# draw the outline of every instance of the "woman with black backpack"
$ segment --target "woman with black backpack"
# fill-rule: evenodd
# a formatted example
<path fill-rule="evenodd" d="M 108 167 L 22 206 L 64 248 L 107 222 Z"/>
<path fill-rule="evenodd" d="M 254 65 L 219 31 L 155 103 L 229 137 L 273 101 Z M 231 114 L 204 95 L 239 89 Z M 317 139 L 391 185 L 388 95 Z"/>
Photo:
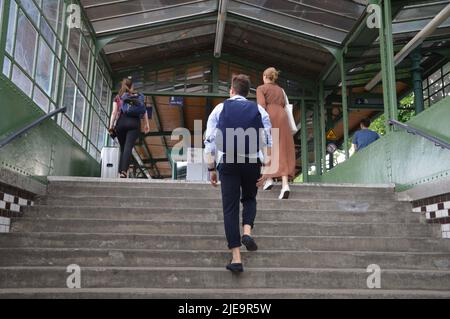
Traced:
<path fill-rule="evenodd" d="M 144 130 L 146 134 L 150 131 L 149 120 L 144 101 L 144 96 L 133 89 L 133 83 L 131 78 L 125 78 L 122 82 L 121 88 L 113 103 L 113 109 L 109 131 L 110 134 L 113 138 L 117 136 L 120 146 L 120 151 L 121 151 L 119 167 L 120 178 L 128 178 L 128 169 L 130 164 L 132 151 L 141 132 L 141 119 L 143 118 L 145 123 Z"/>

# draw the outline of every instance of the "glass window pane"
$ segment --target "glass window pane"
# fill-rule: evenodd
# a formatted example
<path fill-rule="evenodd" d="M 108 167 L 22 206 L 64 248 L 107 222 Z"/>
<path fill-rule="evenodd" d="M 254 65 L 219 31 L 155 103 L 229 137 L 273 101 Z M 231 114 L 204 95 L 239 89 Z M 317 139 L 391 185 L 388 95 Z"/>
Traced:
<path fill-rule="evenodd" d="M 430 95 L 432 95 L 437 92 L 441 90 L 442 90 L 443 86 L 442 81 L 442 79 L 439 79 L 433 83 L 430 87 Z"/>
<path fill-rule="evenodd" d="M 445 96 L 448 97 L 450 96 L 450 85 L 449 85 L 445 88 L 444 93 L 445 91 Z"/>
<path fill-rule="evenodd" d="M 106 80 L 104 78 L 103 83 L 102 97 L 101 102 L 103 107 L 107 107 L 106 106 L 108 102 L 108 84 Z"/>
<path fill-rule="evenodd" d="M 53 94 L 52 95 L 53 100 L 55 100 L 56 102 L 57 96 L 57 86 L 59 83 L 59 68 L 60 64 L 59 64 L 58 60 L 55 59 L 55 61 L 53 69 L 53 73 L 52 90 Z"/>
<path fill-rule="evenodd" d="M 448 62 L 443 68 L 443 74 L 445 75 L 450 73 L 450 62 Z"/>
<path fill-rule="evenodd" d="M 69 119 L 68 119 L 64 114 L 62 118 L 61 127 L 72 137 L 73 125 Z"/>
<path fill-rule="evenodd" d="M 448 74 L 444 76 L 444 86 L 449 85 L 450 83 L 450 73 L 448 73 Z"/>
<path fill-rule="evenodd" d="M 99 129 L 99 133 L 97 147 L 100 151 L 104 146 L 106 134 L 106 129 L 102 124 Z"/>
<path fill-rule="evenodd" d="M 11 65 L 11 61 L 6 57 L 4 57 L 3 72 L 4 75 L 9 78 L 10 76 Z"/>
<path fill-rule="evenodd" d="M 79 91 L 77 93 L 75 109 L 73 121 L 75 125 L 79 128 L 82 128 L 84 115 L 85 103 L 85 99 L 82 94 L 81 95 Z"/>
<path fill-rule="evenodd" d="M 70 57 L 67 57 L 66 60 L 66 66 L 68 74 L 69 74 L 74 78 L 76 79 L 77 75 L 77 69 L 74 63 Z"/>
<path fill-rule="evenodd" d="M 55 31 L 57 30 L 58 15 L 59 11 L 59 6 L 63 4 L 62 1 L 54 0 L 43 0 L 42 8 L 45 15 L 48 20 Z"/>
<path fill-rule="evenodd" d="M 29 96 L 31 96 L 32 90 L 32 81 L 15 65 L 14 65 L 12 78 L 12 82 L 16 85 L 25 93 Z"/>
<path fill-rule="evenodd" d="M 71 28 L 70 31 L 69 48 L 68 46 L 69 53 L 76 63 L 77 65 L 78 63 L 78 57 L 79 53 L 80 41 L 81 37 L 80 30 L 76 28 Z"/>
<path fill-rule="evenodd" d="M 88 46 L 84 39 L 82 41 L 82 45 L 80 55 L 80 70 L 81 72 L 84 76 L 86 79 L 88 76 L 88 69 L 90 58 L 90 51 Z"/>
<path fill-rule="evenodd" d="M 47 97 L 39 88 L 35 87 L 34 93 L 33 100 L 43 111 L 47 113 L 49 108 L 49 100 Z"/>
<path fill-rule="evenodd" d="M 20 3 L 25 12 L 27 13 L 35 24 L 35 25 L 39 26 L 39 20 L 40 16 L 38 8 L 36 6 L 32 0 L 20 0 Z"/>
<path fill-rule="evenodd" d="M 97 145 L 98 139 L 99 122 L 99 118 L 97 114 L 93 111 L 91 113 L 91 120 L 90 137 L 90 141 L 95 145 Z"/>
<path fill-rule="evenodd" d="M 83 143 L 83 136 L 80 130 L 79 130 L 75 127 L 73 131 L 73 134 L 72 135 L 75 141 L 77 141 L 78 144 L 82 145 Z"/>
<path fill-rule="evenodd" d="M 87 84 L 85 80 L 84 80 L 82 76 L 79 76 L 78 79 L 78 86 L 81 91 L 82 93 L 83 91 L 83 94 L 87 95 L 87 91 L 86 93 L 87 88 Z"/>
<path fill-rule="evenodd" d="M 430 104 L 432 105 L 438 102 L 443 99 L 443 91 L 439 91 L 439 92 L 432 96 L 431 96 L 430 100 Z"/>
<path fill-rule="evenodd" d="M 55 57 L 50 48 L 45 42 L 42 37 L 40 38 L 38 58 L 37 66 L 36 71 L 36 77 L 35 79 L 38 85 L 50 96 L 52 95 L 51 89 L 53 81 L 53 74 L 54 74 L 53 70 Z"/>
<path fill-rule="evenodd" d="M 43 19 L 42 18 L 41 25 L 41 30 L 42 34 L 54 50 L 56 49 L 56 37 L 54 33 L 51 29 L 47 22 Z"/>
<path fill-rule="evenodd" d="M 98 66 L 97 69 L 96 77 L 95 88 L 95 94 L 99 100 L 101 98 L 102 90 L 102 85 L 103 81 L 102 74 Z"/>
<path fill-rule="evenodd" d="M 430 85 L 434 83 L 442 78 L 442 73 L 440 68 L 439 70 L 434 73 L 429 77 L 429 81 Z"/>
<path fill-rule="evenodd" d="M 8 30 L 6 48 L 6 52 L 8 52 L 12 57 L 13 53 L 13 46 L 16 32 L 15 32 L 17 13 L 17 6 L 15 2 L 11 1 L 9 16 Z"/>
<path fill-rule="evenodd" d="M 37 32 L 32 25 L 29 20 L 25 16 L 21 10 L 19 12 L 18 24 L 20 27 L 17 31 L 16 36 L 16 40 L 14 57 L 18 64 L 22 66 L 27 73 L 31 75 L 33 71 L 35 52 L 37 41 Z"/>
<path fill-rule="evenodd" d="M 67 75 L 66 74 L 66 78 L 64 90 L 63 106 L 68 108 L 67 109 L 66 114 L 71 120 L 73 117 L 73 110 L 75 95 L 75 84 L 71 77 Z"/>

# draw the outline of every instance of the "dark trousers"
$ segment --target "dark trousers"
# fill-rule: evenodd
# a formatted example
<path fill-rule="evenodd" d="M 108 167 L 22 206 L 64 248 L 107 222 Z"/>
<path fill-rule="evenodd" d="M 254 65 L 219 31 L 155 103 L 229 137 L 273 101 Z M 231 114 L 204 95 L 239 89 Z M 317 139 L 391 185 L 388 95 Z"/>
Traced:
<path fill-rule="evenodd" d="M 220 164 L 218 168 L 221 182 L 225 230 L 229 249 L 241 247 L 240 220 L 240 201 L 243 205 L 243 225 L 250 225 L 253 229 L 255 220 L 257 208 L 256 198 L 258 190 L 256 184 L 261 175 L 261 164 L 252 163 L 230 164 Z"/>
<path fill-rule="evenodd" d="M 121 153 L 119 167 L 119 172 L 127 172 L 130 164 L 132 151 L 135 145 L 136 141 L 139 137 L 140 133 L 140 119 L 123 115 L 121 115 L 117 122 L 116 128 L 117 136 L 119 141 Z"/>

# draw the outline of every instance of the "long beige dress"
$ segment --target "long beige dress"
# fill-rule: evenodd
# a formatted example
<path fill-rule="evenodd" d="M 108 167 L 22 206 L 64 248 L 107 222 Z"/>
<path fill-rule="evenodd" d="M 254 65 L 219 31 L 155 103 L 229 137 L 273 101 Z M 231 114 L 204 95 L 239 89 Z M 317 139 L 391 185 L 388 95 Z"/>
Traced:
<path fill-rule="evenodd" d="M 274 147 L 272 155 L 273 160 L 279 159 L 279 171 L 276 173 L 269 176 L 273 178 L 278 178 L 284 176 L 295 177 L 296 160 L 294 140 L 291 131 L 287 115 L 284 109 L 285 105 L 285 100 L 283 91 L 277 84 L 265 84 L 257 88 L 257 98 L 258 104 L 265 108 L 269 115 L 273 128 L 279 129 L 279 142 L 274 139 L 273 143 L 279 143 L 279 148 Z M 274 152 L 277 149 L 279 150 L 279 155 Z"/>

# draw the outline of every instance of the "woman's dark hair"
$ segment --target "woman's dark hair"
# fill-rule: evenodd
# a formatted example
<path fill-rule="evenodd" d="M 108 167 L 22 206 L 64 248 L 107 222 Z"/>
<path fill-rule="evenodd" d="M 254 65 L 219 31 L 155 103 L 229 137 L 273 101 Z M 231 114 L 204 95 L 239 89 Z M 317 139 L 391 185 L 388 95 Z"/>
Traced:
<path fill-rule="evenodd" d="M 371 124 L 371 120 L 367 118 L 362 120 L 361 120 L 360 124 L 367 128 L 369 128 Z"/>
<path fill-rule="evenodd" d="M 126 93 L 134 93 L 136 92 L 132 89 L 133 85 L 133 82 L 131 77 L 127 77 L 129 78 L 124 78 L 121 83 L 121 88 L 118 95 L 121 96 Z"/>

